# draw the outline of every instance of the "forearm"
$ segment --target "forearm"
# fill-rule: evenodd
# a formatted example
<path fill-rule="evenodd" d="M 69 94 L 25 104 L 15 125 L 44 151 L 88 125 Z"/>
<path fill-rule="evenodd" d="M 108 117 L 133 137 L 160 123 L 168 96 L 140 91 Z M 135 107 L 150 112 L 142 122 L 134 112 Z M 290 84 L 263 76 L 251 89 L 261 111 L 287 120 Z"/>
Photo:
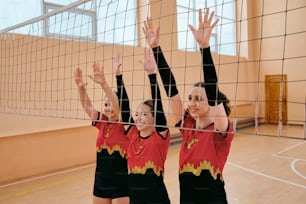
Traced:
<path fill-rule="evenodd" d="M 202 61 L 204 78 L 205 84 L 205 89 L 208 99 L 209 105 L 213 106 L 218 98 L 218 91 L 219 93 L 218 86 L 218 81 L 216 72 L 213 60 L 211 54 L 210 47 L 206 48 L 201 48 Z"/>
<path fill-rule="evenodd" d="M 82 86 L 78 88 L 80 101 L 82 106 L 84 110 L 91 119 L 93 120 L 97 119 L 95 118 L 96 116 L 96 110 L 93 108 L 92 103 L 90 99 L 84 86 Z"/>
<path fill-rule="evenodd" d="M 217 82 L 217 76 L 213 60 L 210 49 L 210 47 L 206 48 L 201 48 L 202 61 L 204 77 L 205 82 Z"/>
<path fill-rule="evenodd" d="M 118 99 L 116 95 L 112 89 L 108 84 L 107 82 L 102 83 L 104 84 L 100 84 L 100 85 L 102 88 L 106 96 L 110 101 L 112 105 L 112 110 L 117 114 L 119 114 L 119 106 Z"/>
<path fill-rule="evenodd" d="M 160 74 L 164 87 L 168 97 L 171 97 L 176 95 L 179 93 L 177 88 L 176 86 L 176 82 L 173 74 L 164 56 L 160 46 L 157 47 L 153 48 L 152 47 L 153 54 L 154 52 L 154 57 L 158 67 L 158 70 Z"/>
<path fill-rule="evenodd" d="M 156 125 L 156 130 L 159 132 L 169 129 L 165 126 L 167 126 L 167 123 L 165 115 L 163 110 L 163 106 L 161 100 L 160 90 L 157 82 L 156 75 L 157 74 L 150 74 L 149 77 L 151 88 L 151 92 L 153 103 L 153 108 L 157 107 L 154 109 Z"/>
<path fill-rule="evenodd" d="M 116 76 L 117 86 L 117 91 L 119 102 L 119 106 L 121 114 L 121 119 L 122 117 L 123 122 L 134 122 L 131 120 L 133 120 L 130 114 L 130 105 L 129 100 L 125 87 L 123 80 L 122 75 L 118 75 Z"/>

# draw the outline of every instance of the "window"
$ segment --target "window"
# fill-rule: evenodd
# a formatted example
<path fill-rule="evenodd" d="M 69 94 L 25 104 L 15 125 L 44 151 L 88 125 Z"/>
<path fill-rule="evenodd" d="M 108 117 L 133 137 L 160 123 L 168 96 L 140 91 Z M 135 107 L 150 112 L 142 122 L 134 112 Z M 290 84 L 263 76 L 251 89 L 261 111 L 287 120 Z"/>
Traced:
<path fill-rule="evenodd" d="M 44 36 L 58 37 L 71 39 L 75 38 L 80 39 L 96 41 L 96 17 L 95 12 L 88 10 L 78 8 L 74 8 L 67 11 L 65 11 L 58 14 L 52 16 L 44 20 Z M 61 8 L 63 6 L 49 3 L 44 3 L 44 13 L 49 13 L 56 10 Z"/>
<path fill-rule="evenodd" d="M 28 1 L 20 0 L 1 0 L 0 3 L 0 30 L 4 29 L 6 28 L 23 22 L 39 16 L 41 15 L 41 0 L 26 0 Z M 28 28 L 20 28 L 13 32 L 15 32 L 23 34 L 28 34 Z"/>
<path fill-rule="evenodd" d="M 25 34 L 43 36 L 49 36 L 70 39 L 76 38 L 77 39 L 89 40 L 114 44 L 137 45 L 137 20 L 136 11 L 137 7 L 136 0 L 91 0 L 86 3 L 72 9 L 51 16 L 41 21 L 15 29 L 10 32 Z M 21 0 L 1 0 L 0 5 L 0 30 L 26 21 L 43 15 L 77 2 L 76 0 L 29 0 L 25 1 Z"/>
<path fill-rule="evenodd" d="M 98 41 L 102 42 L 119 44 L 132 45 L 137 45 L 137 20 L 136 11 L 137 7 L 136 0 L 103 0 L 97 12 L 97 18 L 98 26 L 97 24 L 98 32 Z"/>
<path fill-rule="evenodd" d="M 195 41 L 193 37 L 191 32 L 187 26 L 189 24 L 194 26 L 198 26 L 198 11 L 201 7 L 203 13 L 205 8 L 210 8 L 210 10 L 215 12 L 215 19 L 218 18 L 220 19 L 218 25 L 214 29 L 212 34 L 210 43 L 211 49 L 214 52 L 225 55 L 236 55 L 236 25 L 235 4 L 236 0 L 224 0 L 220 1 L 216 0 L 192 0 L 188 1 L 184 0 L 177 0 L 177 14 L 178 36 L 178 49 L 181 49 L 193 51 L 198 49 Z"/>

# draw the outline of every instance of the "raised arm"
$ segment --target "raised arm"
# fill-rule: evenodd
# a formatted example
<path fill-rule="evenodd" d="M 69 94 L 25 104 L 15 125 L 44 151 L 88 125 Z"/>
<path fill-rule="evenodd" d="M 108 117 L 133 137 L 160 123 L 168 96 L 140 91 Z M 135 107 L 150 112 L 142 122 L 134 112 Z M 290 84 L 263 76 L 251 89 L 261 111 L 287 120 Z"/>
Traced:
<path fill-rule="evenodd" d="M 131 115 L 129 99 L 126 91 L 123 79 L 122 74 L 120 67 L 121 67 L 120 58 L 120 53 L 117 52 L 115 55 L 113 62 L 114 67 L 116 75 L 117 87 L 117 93 L 119 101 L 119 105 L 121 113 L 121 118 L 124 123 L 128 123 L 129 124 L 134 123 L 133 117 Z"/>
<path fill-rule="evenodd" d="M 89 97 L 87 93 L 86 87 L 86 83 L 84 83 L 82 74 L 82 70 L 80 68 L 76 68 L 74 72 L 74 76 L 75 82 L 78 88 L 80 101 L 82 106 L 84 110 L 91 119 L 92 120 L 97 120 L 98 118 L 98 111 L 96 111 L 92 105 L 91 99 Z"/>
<path fill-rule="evenodd" d="M 106 97 L 110 100 L 111 104 L 111 107 L 115 115 L 117 115 L 119 118 L 119 106 L 118 99 L 115 93 L 112 89 L 107 82 L 105 78 L 104 72 L 104 68 L 102 67 L 100 67 L 100 65 L 96 63 L 94 63 L 93 66 L 93 70 L 94 74 L 93 75 L 89 75 L 89 79 L 90 78 L 96 83 L 100 85 L 105 93 Z"/>
<path fill-rule="evenodd" d="M 200 8 L 199 13 L 199 26 L 196 30 L 191 24 L 189 27 L 192 32 L 195 39 L 199 45 L 201 50 L 203 70 L 205 85 L 205 90 L 208 100 L 209 105 L 215 107 L 214 111 L 216 115 L 215 120 L 215 126 L 218 130 L 223 131 L 227 130 L 228 124 L 228 119 L 223 105 L 220 99 L 220 94 L 218 86 L 218 80 L 215 68 L 211 54 L 209 42 L 213 28 L 217 25 L 219 19 L 215 20 L 212 24 L 212 20 L 214 16 L 214 12 L 209 13 L 209 9 L 205 10 L 204 20 L 202 17 L 202 12 Z"/>
<path fill-rule="evenodd" d="M 152 20 L 149 16 L 146 21 L 144 23 L 143 31 L 146 37 L 146 40 L 148 44 L 152 50 L 154 54 L 154 56 L 163 84 L 165 90 L 170 100 L 169 99 L 169 103 L 170 121 L 171 121 L 175 124 L 181 120 L 183 112 L 183 108 L 182 101 L 177 88 L 176 86 L 176 82 L 173 74 L 164 56 L 160 46 L 159 45 L 159 28 L 157 28 L 154 32 Z"/>
<path fill-rule="evenodd" d="M 153 100 L 154 114 L 156 129 L 156 131 L 160 133 L 162 136 L 166 137 L 168 129 L 167 125 L 167 121 L 165 116 L 161 99 L 160 91 L 157 80 L 156 75 L 156 64 L 152 53 L 150 49 L 146 49 L 146 53 L 143 65 L 146 72 L 147 72 L 149 79 L 150 83 L 152 100 Z"/>

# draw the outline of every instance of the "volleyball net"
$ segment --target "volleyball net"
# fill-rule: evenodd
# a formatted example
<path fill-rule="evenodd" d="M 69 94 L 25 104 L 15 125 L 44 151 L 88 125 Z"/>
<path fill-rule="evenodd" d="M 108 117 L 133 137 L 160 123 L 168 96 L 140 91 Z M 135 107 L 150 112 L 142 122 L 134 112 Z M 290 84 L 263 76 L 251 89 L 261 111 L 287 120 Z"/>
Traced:
<path fill-rule="evenodd" d="M 115 52 L 121 53 L 121 58 L 123 77 L 131 103 L 131 110 L 135 110 L 137 105 L 144 100 L 150 98 L 149 83 L 145 71 L 137 62 L 145 57 L 144 48 L 147 47 L 142 30 L 143 22 L 147 16 L 152 16 L 154 28 L 160 27 L 160 44 L 175 77 L 183 101 L 187 102 L 189 91 L 195 82 L 203 81 L 201 58 L 199 49 L 187 25 L 192 23 L 196 28 L 198 10 L 208 8 L 216 13 L 215 17 L 220 19 L 219 23 L 213 31 L 210 44 L 219 81 L 219 87 L 227 96 L 231 103 L 232 112 L 230 117 L 238 132 L 269 135 L 274 133 L 262 132 L 260 124 L 273 124 L 278 135 L 284 135 L 290 125 L 301 127 L 301 138 L 305 138 L 306 96 L 306 53 L 305 46 L 306 28 L 302 21 L 305 17 L 306 3 L 286 0 L 280 3 L 264 0 L 258 3 L 243 0 L 201 1 L 167 1 L 157 0 L 147 1 L 125 0 L 83 0 L 66 5 L 47 3 L 43 5 L 43 15 L 20 24 L 1 30 L 0 37 L 0 115 L 22 115 L 27 116 L 89 120 L 81 106 L 73 75 L 73 71 L 78 67 L 82 69 L 88 92 L 97 111 L 103 109 L 103 100 L 105 96 L 101 88 L 86 76 L 92 74 L 92 64 L 96 62 L 103 66 L 108 83 L 116 90 L 116 84 L 113 63 Z M 167 99 L 159 79 L 165 113 L 169 118 Z M 255 130 L 244 129 L 248 126 L 256 127 Z"/>

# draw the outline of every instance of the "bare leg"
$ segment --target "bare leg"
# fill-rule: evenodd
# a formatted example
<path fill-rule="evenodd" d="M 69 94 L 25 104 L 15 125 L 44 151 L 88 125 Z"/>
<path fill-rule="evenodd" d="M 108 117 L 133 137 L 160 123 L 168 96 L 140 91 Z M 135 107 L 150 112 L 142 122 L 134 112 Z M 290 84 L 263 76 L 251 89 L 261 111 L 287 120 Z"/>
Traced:
<path fill-rule="evenodd" d="M 93 204 L 112 204 L 112 199 L 108 198 L 102 198 L 94 196 L 93 197 Z"/>
<path fill-rule="evenodd" d="M 112 200 L 112 204 L 129 204 L 129 197 L 125 196 L 127 197 L 123 197 L 117 198 Z"/>

